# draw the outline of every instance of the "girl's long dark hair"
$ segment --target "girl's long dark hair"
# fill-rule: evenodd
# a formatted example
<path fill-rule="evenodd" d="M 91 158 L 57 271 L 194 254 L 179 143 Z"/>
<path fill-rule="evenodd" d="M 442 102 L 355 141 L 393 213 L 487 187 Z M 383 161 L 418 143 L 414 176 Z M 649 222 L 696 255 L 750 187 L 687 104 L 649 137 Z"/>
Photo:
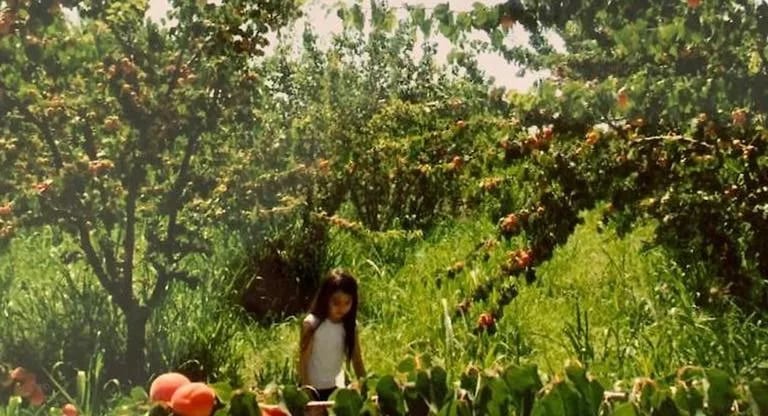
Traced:
<path fill-rule="evenodd" d="M 322 281 L 310 308 L 310 312 L 322 321 L 328 318 L 330 300 L 333 294 L 339 291 L 348 295 L 352 298 L 352 304 L 350 310 L 343 318 L 343 324 L 345 331 L 345 343 L 347 359 L 351 359 L 355 345 L 357 312 L 358 308 L 358 286 L 357 281 L 353 275 L 341 269 L 334 269 L 327 274 Z"/>

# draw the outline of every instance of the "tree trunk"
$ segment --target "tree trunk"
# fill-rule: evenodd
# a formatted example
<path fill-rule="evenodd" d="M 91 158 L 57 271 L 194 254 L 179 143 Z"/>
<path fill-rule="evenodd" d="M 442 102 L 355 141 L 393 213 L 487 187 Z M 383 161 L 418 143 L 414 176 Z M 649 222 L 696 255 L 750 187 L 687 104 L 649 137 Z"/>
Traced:
<path fill-rule="evenodd" d="M 146 348 L 146 325 L 150 316 L 149 309 L 145 306 L 134 305 L 134 306 L 124 311 L 125 315 L 127 330 L 127 337 L 124 373 L 130 383 L 134 385 L 142 385 L 146 383 L 147 372 L 145 348 Z"/>

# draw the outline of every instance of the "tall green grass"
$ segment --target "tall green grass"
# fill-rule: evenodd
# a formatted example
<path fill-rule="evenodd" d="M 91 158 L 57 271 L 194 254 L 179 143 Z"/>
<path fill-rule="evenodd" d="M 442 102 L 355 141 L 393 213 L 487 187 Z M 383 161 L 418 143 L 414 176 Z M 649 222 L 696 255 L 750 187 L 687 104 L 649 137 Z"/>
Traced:
<path fill-rule="evenodd" d="M 682 283 L 690 277 L 669 261 L 662 249 L 645 247 L 654 232 L 653 224 L 644 225 L 621 239 L 611 232 L 597 232 L 599 214 L 589 211 L 566 245 L 558 248 L 551 260 L 539 266 L 535 283 L 519 282 L 519 294 L 506 308 L 495 335 L 474 335 L 475 317 L 492 305 L 477 303 L 467 317 L 452 320 L 454 304 L 480 283 L 497 275 L 507 250 L 516 248 L 520 241 L 500 242 L 487 261 L 467 261 L 467 255 L 480 243 L 496 237 L 495 225 L 481 218 L 447 220 L 427 234 L 390 232 L 358 235 L 341 230 L 333 231 L 328 255 L 333 264 L 351 269 L 360 279 L 362 297 L 360 310 L 361 338 L 367 368 L 376 373 L 392 373 L 405 356 L 427 354 L 455 375 L 470 365 L 485 367 L 513 362 L 533 362 L 546 372 L 557 372 L 569 358 L 579 358 L 605 384 L 638 376 L 665 376 L 686 363 L 716 367 L 736 376 L 752 374 L 768 360 L 768 330 L 759 317 L 745 316 L 726 302 L 711 311 L 698 308 Z M 196 288 L 174 286 L 166 303 L 155 314 L 147 330 L 153 370 L 181 369 L 198 377 L 263 388 L 270 382 L 294 383 L 300 317 L 290 317 L 268 326 L 250 319 L 235 303 L 239 262 L 234 261 L 244 250 L 222 235 L 213 235 L 215 252 L 210 258 L 191 258 L 186 266 L 198 271 L 202 283 Z M 59 260 L 67 246 L 46 230 L 16 239 L 0 270 L 6 290 L 0 297 L 1 326 L 0 361 L 34 366 L 63 360 L 71 370 L 93 367 L 92 354 L 119 354 L 121 316 L 110 304 L 83 263 L 64 266 Z M 450 280 L 443 272 L 457 261 L 466 261 L 463 270 Z M 78 395 L 78 390 L 61 381 L 70 396 Z M 99 407 L 91 396 L 89 407 Z"/>
<path fill-rule="evenodd" d="M 351 268 L 361 279 L 361 340 L 368 367 L 376 373 L 393 373 L 404 356 L 411 354 L 426 354 L 455 373 L 470 365 L 485 367 L 512 362 L 535 362 L 546 372 L 556 373 L 569 358 L 578 358 L 588 365 L 591 372 L 609 386 L 615 380 L 644 376 L 664 376 L 687 364 L 707 365 L 723 369 L 734 375 L 747 375 L 768 359 L 768 330 L 758 318 L 745 316 L 734 307 L 725 307 L 715 312 L 698 309 L 683 284 L 686 275 L 669 260 L 661 249 L 646 247 L 654 232 L 653 224 L 646 224 L 621 239 L 612 232 L 598 232 L 599 213 L 589 212 L 567 244 L 557 249 L 552 259 L 538 268 L 538 280 L 529 286 L 521 281 L 519 295 L 506 308 L 496 334 L 477 336 L 472 331 L 477 315 L 492 305 L 476 304 L 468 317 L 446 322 L 445 304 L 451 312 L 456 302 L 478 284 L 496 275 L 506 249 L 512 249 L 516 243 L 500 244 L 487 262 L 468 262 L 463 271 L 453 279 L 436 279 L 448 267 L 466 257 L 478 243 L 495 236 L 495 226 L 487 221 L 471 219 L 446 222 L 422 239 L 402 240 L 401 246 L 389 249 L 407 253 L 400 264 L 388 263 L 380 248 L 344 233 L 337 233 L 332 243 L 339 265 Z M 271 328 L 253 329 L 252 339 L 265 339 L 269 342 L 251 352 L 249 374 L 259 374 L 258 380 L 269 380 L 268 373 L 279 371 L 285 380 L 286 367 L 295 362 L 298 328 L 296 321 L 288 320 Z"/>

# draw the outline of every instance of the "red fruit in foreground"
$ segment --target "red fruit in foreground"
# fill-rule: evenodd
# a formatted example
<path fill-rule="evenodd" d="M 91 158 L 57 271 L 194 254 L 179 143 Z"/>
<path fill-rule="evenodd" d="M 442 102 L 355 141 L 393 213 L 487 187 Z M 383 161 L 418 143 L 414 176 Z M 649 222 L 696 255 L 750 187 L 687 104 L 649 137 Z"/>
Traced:
<path fill-rule="evenodd" d="M 182 374 L 174 372 L 170 372 L 158 376 L 152 383 L 150 389 L 150 401 L 166 403 L 170 402 L 174 394 L 180 387 L 191 383 L 189 379 Z"/>
<path fill-rule="evenodd" d="M 479 316 L 477 323 L 478 327 L 483 329 L 487 329 L 492 327 L 495 323 L 495 321 L 493 317 L 490 313 L 484 313 Z"/>
<path fill-rule="evenodd" d="M 174 393 L 171 399 L 171 408 L 176 415 L 180 416 L 210 416 L 216 400 L 215 392 L 208 386 L 204 383 L 198 382 L 194 382 L 179 387 Z"/>
<path fill-rule="evenodd" d="M 261 414 L 263 416 L 289 416 L 289 414 L 284 411 L 284 410 L 277 406 L 271 406 L 267 407 L 263 405 L 260 406 Z"/>
<path fill-rule="evenodd" d="M 700 0 L 687 0 L 688 7 L 695 9 L 699 7 L 700 5 Z"/>
<path fill-rule="evenodd" d="M 65 416 L 78 416 L 78 411 L 76 407 L 72 404 L 70 403 L 66 403 L 62 408 L 62 415 Z"/>

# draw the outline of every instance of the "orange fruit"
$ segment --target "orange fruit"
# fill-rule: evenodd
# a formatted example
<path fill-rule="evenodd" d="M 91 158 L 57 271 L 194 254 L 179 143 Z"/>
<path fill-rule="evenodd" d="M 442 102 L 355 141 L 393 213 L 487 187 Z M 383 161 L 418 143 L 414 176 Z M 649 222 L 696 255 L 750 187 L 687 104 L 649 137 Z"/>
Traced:
<path fill-rule="evenodd" d="M 209 386 L 204 383 L 198 382 L 193 382 L 181 386 L 174 392 L 171 401 L 171 408 L 176 415 L 180 416 L 210 416 L 216 401 L 215 392 Z"/>
<path fill-rule="evenodd" d="M 152 383 L 150 389 L 150 402 L 170 403 L 174 393 L 182 386 L 192 382 L 187 377 L 182 374 L 174 372 L 170 372 L 158 376 Z"/>

